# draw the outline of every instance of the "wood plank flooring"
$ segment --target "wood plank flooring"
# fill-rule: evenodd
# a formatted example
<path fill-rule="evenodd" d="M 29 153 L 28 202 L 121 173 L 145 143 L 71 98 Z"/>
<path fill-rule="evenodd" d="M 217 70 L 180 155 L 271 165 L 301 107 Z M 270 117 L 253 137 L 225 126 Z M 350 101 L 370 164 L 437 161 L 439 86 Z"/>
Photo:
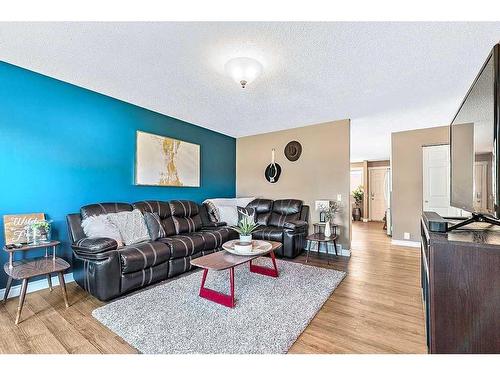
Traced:
<path fill-rule="evenodd" d="M 331 257 L 329 266 L 326 261 L 326 255 L 310 254 L 309 263 L 320 267 L 330 267 L 348 272 L 347 276 L 292 347 L 290 353 L 426 353 L 424 320 L 419 283 L 419 249 L 393 246 L 381 228 L 382 223 L 356 223 L 353 227 L 352 255 L 350 259 L 342 257 Z M 90 316 L 91 311 L 104 304 L 85 292 L 74 283 L 69 283 L 67 287 L 71 306 L 65 309 L 59 286 L 52 291 L 42 290 L 27 295 L 21 322 L 17 327 L 14 322 L 18 298 L 11 298 L 6 303 L 0 302 L 0 353 L 136 353 L 137 351 Z M 293 261 L 304 262 L 305 258 L 301 255 Z"/>

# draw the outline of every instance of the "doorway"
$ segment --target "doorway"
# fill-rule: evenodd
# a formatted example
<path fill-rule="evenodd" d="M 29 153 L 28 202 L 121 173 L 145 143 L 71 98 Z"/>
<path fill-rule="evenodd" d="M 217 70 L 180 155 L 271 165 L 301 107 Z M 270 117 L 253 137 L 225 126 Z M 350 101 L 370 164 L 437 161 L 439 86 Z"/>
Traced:
<path fill-rule="evenodd" d="M 369 221 L 383 221 L 388 207 L 388 190 L 389 167 L 372 167 L 368 169 L 368 177 L 369 181 L 368 185 L 369 189 Z"/>
<path fill-rule="evenodd" d="M 435 146 L 423 146 L 423 211 L 432 211 L 437 213 L 442 216 L 461 216 L 461 210 L 450 206 L 450 152 L 449 145 L 439 145 Z"/>

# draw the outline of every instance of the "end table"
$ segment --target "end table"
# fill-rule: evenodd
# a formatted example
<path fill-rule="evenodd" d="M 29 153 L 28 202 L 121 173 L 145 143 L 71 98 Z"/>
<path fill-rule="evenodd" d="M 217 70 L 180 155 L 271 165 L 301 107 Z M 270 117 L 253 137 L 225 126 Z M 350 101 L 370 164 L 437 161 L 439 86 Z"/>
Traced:
<path fill-rule="evenodd" d="M 332 225 L 332 236 L 327 237 L 320 231 L 319 233 L 315 233 L 306 237 L 306 241 L 308 239 L 307 252 L 305 263 L 307 263 L 312 242 L 317 242 L 317 251 L 319 255 L 320 249 L 320 245 L 325 243 L 326 254 L 328 255 L 328 244 L 333 243 L 335 251 L 335 255 L 338 255 L 337 250 L 337 246 L 336 241 L 338 237 L 336 227 L 337 229 L 337 225 Z M 313 224 L 315 229 L 317 225 L 325 224 L 321 223 L 319 224 Z M 329 257 L 327 259 L 327 263 L 330 264 Z"/>
<path fill-rule="evenodd" d="M 21 291 L 19 297 L 19 303 L 16 317 L 15 324 L 19 323 L 24 302 L 28 284 L 28 280 L 32 277 L 46 275 L 50 291 L 52 290 L 51 274 L 56 273 L 59 279 L 66 308 L 69 307 L 64 278 L 64 272 L 71 266 L 64 260 L 56 256 L 56 248 L 60 243 L 60 241 L 51 241 L 46 243 L 42 243 L 35 245 L 27 245 L 17 248 L 8 248 L 4 245 L 4 251 L 8 252 L 9 256 L 9 260 L 4 266 L 4 270 L 8 277 L 7 284 L 5 290 L 4 301 L 6 301 L 12 285 L 12 280 L 22 280 Z M 29 259 L 24 259 L 17 261 L 12 260 L 14 253 L 18 251 L 27 251 L 40 248 L 45 248 L 45 256 Z M 49 256 L 49 248 L 52 248 L 52 254 Z"/>

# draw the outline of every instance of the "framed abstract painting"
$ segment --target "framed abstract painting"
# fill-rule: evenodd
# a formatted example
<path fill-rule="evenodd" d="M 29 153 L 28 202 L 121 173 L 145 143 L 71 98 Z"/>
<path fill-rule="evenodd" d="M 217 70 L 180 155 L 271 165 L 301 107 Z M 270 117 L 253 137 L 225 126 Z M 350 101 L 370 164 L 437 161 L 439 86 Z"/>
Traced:
<path fill-rule="evenodd" d="M 135 185 L 160 186 L 200 187 L 200 145 L 187 142 L 176 139 L 140 131 L 136 131 L 136 150 Z"/>

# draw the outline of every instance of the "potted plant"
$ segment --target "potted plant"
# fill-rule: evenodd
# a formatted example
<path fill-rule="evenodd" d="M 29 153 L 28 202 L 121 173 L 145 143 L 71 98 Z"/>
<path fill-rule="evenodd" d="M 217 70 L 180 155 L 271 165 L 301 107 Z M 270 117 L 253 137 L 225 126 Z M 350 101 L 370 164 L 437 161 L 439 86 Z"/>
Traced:
<path fill-rule="evenodd" d="M 239 233 L 239 237 L 241 242 L 252 242 L 252 232 L 260 225 L 255 223 L 253 215 L 250 215 L 242 211 L 239 212 L 242 214 L 242 219 L 239 221 L 237 226 L 233 226 L 232 228 Z"/>
<path fill-rule="evenodd" d="M 352 194 L 355 202 L 355 207 L 354 205 L 352 212 L 353 220 L 356 221 L 362 220 L 361 219 L 362 214 L 361 210 L 361 206 L 363 202 L 364 193 L 363 186 L 361 185 L 354 190 L 353 190 Z"/>
<path fill-rule="evenodd" d="M 324 215 L 326 220 L 325 230 L 324 233 L 325 237 L 330 237 L 331 235 L 331 229 L 330 225 L 335 217 L 337 213 L 341 212 L 342 208 L 341 202 L 337 201 L 330 201 L 328 206 L 326 207 L 321 207 L 321 211 Z"/>
<path fill-rule="evenodd" d="M 50 242 L 51 238 L 51 226 L 52 220 L 41 220 L 30 224 L 26 228 L 26 232 L 27 242 L 36 245 L 42 243 L 46 243 Z"/>

